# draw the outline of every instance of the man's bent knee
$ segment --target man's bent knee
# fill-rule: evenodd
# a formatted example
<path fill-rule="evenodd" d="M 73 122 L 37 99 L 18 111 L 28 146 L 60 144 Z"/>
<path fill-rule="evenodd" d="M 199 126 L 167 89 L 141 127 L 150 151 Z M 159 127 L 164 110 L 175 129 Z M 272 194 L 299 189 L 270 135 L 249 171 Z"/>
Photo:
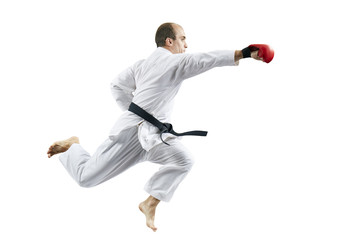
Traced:
<path fill-rule="evenodd" d="M 96 183 L 93 181 L 89 181 L 89 180 L 85 178 L 81 178 L 76 182 L 78 183 L 80 187 L 86 188 L 90 188 L 95 186 L 99 184 L 97 183 Z"/>
<path fill-rule="evenodd" d="M 194 164 L 194 160 L 191 158 L 186 158 L 182 160 L 179 164 L 179 166 L 181 166 L 185 171 L 189 172 L 192 168 L 192 167 Z"/>
<path fill-rule="evenodd" d="M 87 182 L 83 181 L 79 181 L 78 183 L 80 187 L 86 188 L 90 188 L 94 186 L 96 185 L 90 184 Z"/>

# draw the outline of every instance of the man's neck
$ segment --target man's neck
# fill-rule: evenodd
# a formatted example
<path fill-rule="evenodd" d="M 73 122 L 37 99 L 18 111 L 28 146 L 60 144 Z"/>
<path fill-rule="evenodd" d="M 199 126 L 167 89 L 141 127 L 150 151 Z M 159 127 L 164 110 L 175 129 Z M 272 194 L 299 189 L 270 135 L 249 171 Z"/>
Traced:
<path fill-rule="evenodd" d="M 164 47 L 160 47 L 167 50 L 173 54 L 175 53 L 173 52 L 172 51 L 169 47 L 165 46 L 162 46 Z"/>

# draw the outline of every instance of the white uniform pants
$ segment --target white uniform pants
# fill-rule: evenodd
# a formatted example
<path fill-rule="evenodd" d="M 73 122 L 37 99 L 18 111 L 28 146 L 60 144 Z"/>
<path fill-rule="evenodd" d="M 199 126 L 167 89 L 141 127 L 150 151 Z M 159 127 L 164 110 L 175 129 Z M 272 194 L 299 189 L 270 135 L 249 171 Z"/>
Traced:
<path fill-rule="evenodd" d="M 138 139 L 138 126 L 136 126 L 122 131 L 118 138 L 114 140 L 107 139 L 97 150 L 92 157 L 78 144 L 73 144 L 65 153 L 61 154 L 59 159 L 69 173 L 78 184 L 83 187 L 90 187 L 95 186 L 116 176 L 138 163 L 145 161 L 149 161 L 163 165 L 151 178 L 145 185 L 145 191 L 154 197 L 162 201 L 168 202 L 172 197 L 179 184 L 186 176 L 192 167 L 193 161 L 188 150 L 175 138 L 166 141 L 171 145 L 169 146 L 162 143 L 155 146 L 149 151 L 145 151 L 142 147 Z"/>

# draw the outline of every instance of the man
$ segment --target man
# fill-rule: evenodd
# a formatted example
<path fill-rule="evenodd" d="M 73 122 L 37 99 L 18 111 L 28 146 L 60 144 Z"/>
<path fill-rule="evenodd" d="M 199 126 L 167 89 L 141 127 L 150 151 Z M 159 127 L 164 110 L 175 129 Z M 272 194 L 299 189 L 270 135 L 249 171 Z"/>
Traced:
<path fill-rule="evenodd" d="M 160 130 L 147 120 L 128 110 L 130 105 L 134 103 L 161 122 L 169 122 L 174 99 L 183 81 L 194 76 L 216 67 L 237 65 L 239 60 L 243 57 L 243 51 L 239 50 L 233 51 L 216 51 L 208 53 L 184 54 L 187 47 L 185 32 L 180 25 L 173 23 L 164 23 L 157 30 L 155 40 L 158 48 L 147 59 L 139 61 L 118 75 L 111 83 L 111 91 L 120 108 L 125 111 L 111 131 L 108 139 L 99 147 L 94 155 L 90 156 L 80 145 L 78 137 L 72 137 L 66 140 L 56 142 L 48 149 L 48 157 L 61 153 L 59 159 L 69 173 L 80 186 L 87 187 L 95 186 L 119 174 L 138 163 L 148 161 L 164 165 L 146 184 L 145 189 L 149 194 L 148 198 L 139 204 L 139 209 L 145 214 L 147 226 L 153 230 L 157 230 L 154 224 L 155 210 L 160 201 L 170 201 L 177 187 L 192 168 L 193 160 L 189 152 L 181 143 L 177 137 L 166 131 L 160 135 Z M 258 60 L 263 60 L 257 56 L 258 51 L 253 49 L 252 51 L 248 50 L 248 56 Z"/>

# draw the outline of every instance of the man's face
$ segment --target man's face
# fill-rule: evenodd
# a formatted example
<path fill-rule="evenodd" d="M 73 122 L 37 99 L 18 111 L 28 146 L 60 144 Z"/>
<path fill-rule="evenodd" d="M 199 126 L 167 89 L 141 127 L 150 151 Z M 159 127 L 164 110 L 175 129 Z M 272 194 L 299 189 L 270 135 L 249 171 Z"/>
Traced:
<path fill-rule="evenodd" d="M 170 48 L 171 52 L 175 54 L 178 53 L 184 53 L 187 47 L 186 38 L 184 31 L 182 27 L 174 23 L 173 28 L 176 36 L 176 40 L 173 40 L 173 43 L 171 47 Z"/>

